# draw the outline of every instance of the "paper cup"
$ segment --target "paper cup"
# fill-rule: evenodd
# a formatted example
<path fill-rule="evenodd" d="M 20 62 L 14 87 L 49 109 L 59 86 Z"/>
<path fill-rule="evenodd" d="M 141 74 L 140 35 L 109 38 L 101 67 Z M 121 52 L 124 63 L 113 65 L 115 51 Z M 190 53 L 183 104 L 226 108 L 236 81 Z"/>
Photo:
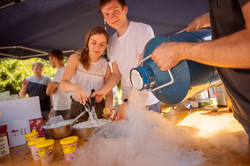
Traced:
<path fill-rule="evenodd" d="M 40 160 L 40 155 L 39 157 L 38 151 L 36 147 L 36 144 L 40 143 L 46 140 L 45 139 L 43 136 L 43 138 L 39 138 L 35 139 L 32 141 L 28 142 L 29 148 L 30 146 L 31 153 L 33 157 L 33 158 L 35 161 Z"/>
<path fill-rule="evenodd" d="M 31 130 L 33 131 L 24 135 L 24 136 L 27 142 L 27 143 L 32 141 L 37 138 L 38 134 L 38 132 L 34 129 L 35 130 Z"/>
<path fill-rule="evenodd" d="M 41 159 L 42 165 L 48 165 L 52 163 L 54 159 L 54 150 L 53 148 L 54 140 L 50 139 L 48 140 L 46 140 L 37 144 L 36 143 L 36 147 L 38 150 L 39 155 Z"/>
<path fill-rule="evenodd" d="M 77 146 L 77 142 L 78 138 L 77 136 L 72 136 L 65 138 L 60 141 L 61 146 L 62 144 L 64 155 L 67 161 L 72 161 L 74 159 L 76 151 Z"/>

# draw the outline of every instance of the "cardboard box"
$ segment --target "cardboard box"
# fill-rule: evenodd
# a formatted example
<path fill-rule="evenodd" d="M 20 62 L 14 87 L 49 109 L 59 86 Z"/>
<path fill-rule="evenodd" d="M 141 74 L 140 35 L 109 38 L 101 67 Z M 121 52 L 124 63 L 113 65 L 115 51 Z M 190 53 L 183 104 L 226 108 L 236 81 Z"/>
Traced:
<path fill-rule="evenodd" d="M 8 141 L 7 135 L 5 134 L 0 134 L 0 157 L 2 157 L 10 153 Z"/>
<path fill-rule="evenodd" d="M 13 147 L 24 144 L 26 144 L 26 139 L 25 141 L 24 135 L 30 132 L 34 129 L 36 129 L 39 133 L 38 137 L 42 137 L 44 136 L 44 132 L 42 127 L 43 125 L 43 121 L 41 115 L 40 105 L 39 101 L 39 97 L 31 97 L 29 98 L 19 99 L 15 100 L 11 100 L 0 102 L 0 109 L 2 112 L 0 124 L 0 133 L 6 133 L 9 142 L 10 148 Z"/>

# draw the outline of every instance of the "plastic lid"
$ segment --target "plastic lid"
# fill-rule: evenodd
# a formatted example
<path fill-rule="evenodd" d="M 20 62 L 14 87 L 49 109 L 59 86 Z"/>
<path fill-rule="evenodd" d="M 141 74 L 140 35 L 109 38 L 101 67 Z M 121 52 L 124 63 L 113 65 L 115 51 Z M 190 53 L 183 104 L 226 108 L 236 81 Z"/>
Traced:
<path fill-rule="evenodd" d="M 38 133 L 36 130 L 31 130 L 33 131 L 24 135 L 25 139 L 27 137 L 31 137 L 39 134 Z"/>
<path fill-rule="evenodd" d="M 64 145 L 67 144 L 73 143 L 77 141 L 78 139 L 78 137 L 76 136 L 72 136 L 65 138 L 61 140 L 60 139 L 60 144 Z"/>
<path fill-rule="evenodd" d="M 49 140 L 45 140 L 41 142 L 36 144 L 36 148 L 42 148 L 50 146 L 54 144 L 54 140 L 52 139 L 47 139 Z"/>
<path fill-rule="evenodd" d="M 44 141 L 46 139 L 43 137 L 39 138 L 37 138 L 29 142 L 28 141 L 28 145 L 35 145 L 40 142 Z"/>
<path fill-rule="evenodd" d="M 131 79 L 131 82 L 134 88 L 138 90 L 142 90 L 143 88 L 143 79 L 139 71 L 135 69 L 132 69 L 131 72 L 131 77 L 130 75 Z"/>

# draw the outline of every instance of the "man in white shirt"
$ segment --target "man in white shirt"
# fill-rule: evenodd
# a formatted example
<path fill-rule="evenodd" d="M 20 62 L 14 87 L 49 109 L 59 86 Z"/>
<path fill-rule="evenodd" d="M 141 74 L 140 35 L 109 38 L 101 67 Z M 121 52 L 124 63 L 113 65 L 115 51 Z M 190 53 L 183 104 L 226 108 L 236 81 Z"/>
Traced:
<path fill-rule="evenodd" d="M 116 31 L 112 36 L 109 41 L 108 48 L 108 56 L 112 64 L 112 68 L 113 72 L 108 81 L 101 90 L 93 94 L 97 96 L 103 96 L 107 93 L 116 85 L 117 85 L 121 79 L 122 96 L 123 102 L 116 110 L 113 117 L 114 120 L 119 120 L 124 118 L 126 113 L 125 108 L 126 108 L 129 97 L 128 95 L 131 88 L 130 76 L 130 70 L 138 65 L 144 48 L 148 41 L 154 37 L 154 34 L 152 29 L 149 25 L 141 23 L 136 22 L 128 21 L 127 16 L 128 8 L 126 4 L 125 0 L 99 0 L 99 10 L 103 16 L 108 25 L 115 29 Z M 143 95 L 145 98 L 145 105 L 151 110 L 158 112 L 160 112 L 160 103 L 158 99 L 150 92 L 144 92 Z"/>
<path fill-rule="evenodd" d="M 71 93 L 68 93 L 61 90 L 59 86 L 65 69 L 64 62 L 63 63 L 64 56 L 61 50 L 51 50 L 53 51 L 49 52 L 49 60 L 52 67 L 58 69 L 54 76 L 54 78 L 52 82 L 48 85 L 46 92 L 47 95 L 52 95 L 53 101 L 52 112 L 56 115 L 54 116 L 62 115 L 64 119 L 69 119 L 70 117 L 70 112 L 69 110 L 71 106 L 71 98 L 70 100 Z"/>

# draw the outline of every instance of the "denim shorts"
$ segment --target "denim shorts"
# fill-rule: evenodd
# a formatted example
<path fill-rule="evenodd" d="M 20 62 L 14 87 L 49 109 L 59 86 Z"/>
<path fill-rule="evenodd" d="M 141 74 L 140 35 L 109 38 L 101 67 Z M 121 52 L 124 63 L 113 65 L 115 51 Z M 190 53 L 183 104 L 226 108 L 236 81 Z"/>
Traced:
<path fill-rule="evenodd" d="M 158 102 L 154 104 L 149 106 L 148 107 L 149 110 L 153 110 L 155 112 L 161 113 L 161 111 L 160 102 Z"/>
<path fill-rule="evenodd" d="M 248 135 L 249 141 L 250 143 L 250 129 L 244 126 L 243 127 L 244 129 Z"/>

